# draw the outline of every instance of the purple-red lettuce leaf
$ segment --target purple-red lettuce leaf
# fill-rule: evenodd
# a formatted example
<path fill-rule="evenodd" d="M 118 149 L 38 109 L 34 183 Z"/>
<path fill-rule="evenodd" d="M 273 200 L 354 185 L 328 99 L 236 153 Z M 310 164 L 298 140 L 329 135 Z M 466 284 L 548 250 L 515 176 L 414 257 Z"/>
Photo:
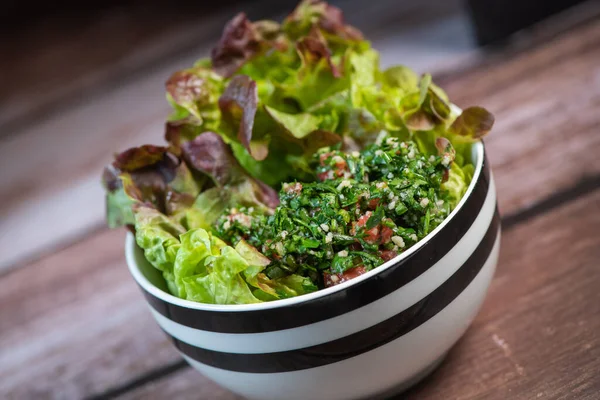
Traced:
<path fill-rule="evenodd" d="M 216 128 L 220 119 L 220 112 L 217 102 L 224 88 L 224 81 L 220 76 L 208 68 L 203 66 L 198 66 L 188 69 L 176 72 L 170 77 L 166 83 L 167 99 L 172 106 L 174 111 L 169 118 L 169 122 L 178 125 L 187 124 L 193 127 L 198 126 L 205 130 L 217 129 Z M 197 129 L 196 133 L 203 131 Z"/>
<path fill-rule="evenodd" d="M 261 48 L 261 37 L 259 33 L 252 23 L 247 17 L 245 13 L 239 13 L 227 23 L 220 39 L 216 46 L 212 50 L 211 55 L 212 65 L 214 70 L 221 75 L 225 77 L 230 77 L 248 60 L 258 53 Z"/>
<path fill-rule="evenodd" d="M 278 196 L 275 190 L 269 186 L 249 176 L 247 172 L 243 169 L 234 156 L 230 148 L 223 140 L 221 136 L 213 132 L 206 132 L 182 145 L 182 156 L 193 170 L 208 176 L 213 180 L 214 184 L 221 188 L 220 192 L 223 196 L 225 205 L 232 197 L 241 203 L 251 206 L 259 206 L 268 209 L 274 208 L 278 203 Z"/>
<path fill-rule="evenodd" d="M 316 27 L 313 27 L 310 31 L 308 35 L 300 39 L 297 43 L 297 50 L 302 60 L 302 62 L 305 68 L 315 65 L 321 62 L 325 62 L 329 68 L 333 77 L 338 79 L 343 75 L 339 67 L 335 65 L 332 59 L 332 53 L 328 46 L 324 37 Z"/>
<path fill-rule="evenodd" d="M 102 180 L 107 193 L 107 223 L 112 227 L 133 224 L 133 214 L 131 210 L 134 204 L 142 204 L 154 208 L 167 215 L 171 215 L 191 205 L 204 184 L 203 180 L 194 177 L 187 165 L 165 147 L 146 145 L 127 150 L 115 156 L 115 161 L 104 169 Z"/>
<path fill-rule="evenodd" d="M 313 0 L 302 0 L 296 8 L 283 22 L 282 28 L 290 38 L 297 39 L 308 34 L 309 31 L 315 26 L 327 33 L 346 41 L 359 41 L 363 40 L 363 36 L 361 32 L 355 28 L 345 23 L 342 11 L 337 7 L 330 5 L 323 1 Z"/>
<path fill-rule="evenodd" d="M 495 121 L 494 116 L 484 108 L 476 106 L 465 109 L 454 121 L 451 125 L 448 130 L 449 133 L 456 136 L 456 139 L 470 142 L 479 140 L 491 130 Z"/>
<path fill-rule="evenodd" d="M 288 41 L 283 35 L 279 24 L 273 21 L 266 20 L 252 23 L 244 13 L 239 13 L 231 20 L 226 25 L 219 41 L 216 46 L 212 49 L 211 56 L 211 62 L 213 70 L 224 77 L 229 78 L 233 76 L 244 64 L 259 54 L 269 49 L 273 48 L 280 51 L 285 51 L 288 47 Z"/>
<path fill-rule="evenodd" d="M 253 135 L 254 120 L 257 112 L 258 102 L 258 96 L 256 82 L 245 75 L 238 75 L 232 78 L 218 102 L 222 117 L 222 126 L 231 132 L 236 132 L 236 138 L 256 160 L 264 159 L 267 155 L 267 151 L 263 148 L 252 147 L 251 142 Z"/>

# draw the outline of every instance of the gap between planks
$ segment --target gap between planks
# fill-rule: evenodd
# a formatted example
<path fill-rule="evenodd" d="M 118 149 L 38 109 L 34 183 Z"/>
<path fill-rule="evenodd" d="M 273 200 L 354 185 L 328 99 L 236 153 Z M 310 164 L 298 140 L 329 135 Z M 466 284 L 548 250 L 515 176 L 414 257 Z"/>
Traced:
<path fill-rule="evenodd" d="M 502 217 L 502 230 L 504 234 L 521 224 L 525 223 L 529 220 L 539 217 L 561 207 L 565 206 L 600 189 L 600 175 L 587 178 L 581 181 L 574 186 L 545 198 L 531 206 Z M 109 389 L 104 392 L 90 396 L 87 400 L 112 399 L 150 383 L 167 377 L 180 371 L 191 367 L 182 358 L 181 360 L 156 368 L 122 385 Z"/>

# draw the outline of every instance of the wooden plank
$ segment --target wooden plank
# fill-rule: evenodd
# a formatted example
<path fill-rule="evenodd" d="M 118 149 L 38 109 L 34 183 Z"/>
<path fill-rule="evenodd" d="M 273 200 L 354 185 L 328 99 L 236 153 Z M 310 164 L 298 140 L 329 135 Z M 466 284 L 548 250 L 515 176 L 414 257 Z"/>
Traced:
<path fill-rule="evenodd" d="M 411 392 L 409 399 L 459 398 L 464 399 L 571 399 L 596 399 L 600 389 L 600 334 L 600 298 L 597 291 L 600 286 L 600 269 L 598 265 L 600 254 L 600 190 L 554 212 L 541 216 L 504 234 L 499 266 L 484 306 L 472 327 L 439 370 L 427 381 Z"/>
<path fill-rule="evenodd" d="M 482 104 L 496 115 L 496 124 L 486 143 L 497 179 L 501 212 L 510 213 L 517 209 L 531 205 L 538 199 L 570 186 L 586 177 L 600 174 L 600 159 L 594 151 L 588 150 L 600 148 L 600 135 L 596 134 L 600 125 L 600 119 L 595 111 L 600 103 L 600 18 L 570 34 L 564 35 L 537 49 L 519 53 L 512 57 L 494 55 L 481 67 L 459 76 L 451 76 L 441 81 L 450 96 L 461 106 Z M 541 173 L 546 169 L 552 169 L 552 174 Z"/>
<path fill-rule="evenodd" d="M 32 125 L 14 135 L 0 139 L 0 170 L 12 172 L 0 175 L 0 192 L 7 194 L 0 205 L 0 238 L 9 235 L 15 240 L 0 242 L 0 270 L 36 256 L 40 253 L 69 242 L 102 225 L 104 217 L 103 196 L 99 183 L 99 176 L 103 166 L 110 161 L 112 153 L 134 145 L 161 142 L 165 118 L 170 111 L 164 98 L 164 81 L 173 71 L 189 66 L 198 58 L 208 54 L 214 38 L 220 31 L 223 23 L 232 13 L 222 13 L 207 20 L 199 19 L 193 27 L 188 27 L 171 38 L 163 38 L 155 43 L 153 49 L 134 53 L 131 57 L 138 57 L 123 63 L 119 72 L 130 71 L 129 65 L 152 64 L 157 53 L 164 54 L 189 42 L 194 43 L 187 51 L 167 59 L 153 68 L 128 76 L 126 80 L 113 78 L 112 89 L 79 100 L 77 104 L 51 118 Z M 348 18 L 356 21 L 368 33 L 373 30 L 379 38 L 393 37 L 394 42 L 382 42 L 382 48 L 389 56 L 389 62 L 396 62 L 414 46 L 418 49 L 424 49 L 431 36 L 443 38 L 450 27 L 457 46 L 444 46 L 442 51 L 412 51 L 414 61 L 422 68 L 435 65 L 442 67 L 444 60 L 453 60 L 472 50 L 468 44 L 469 32 L 458 8 L 459 1 L 454 0 L 428 18 L 422 9 L 433 6 L 434 0 L 425 1 L 425 6 L 415 7 L 412 2 L 387 0 L 363 15 L 362 1 L 350 0 L 346 2 Z M 399 31 L 391 18 L 420 9 L 422 15 L 417 19 L 419 26 L 407 24 Z M 260 16 L 266 11 L 276 14 L 284 5 L 273 6 L 275 0 L 263 0 L 249 9 Z M 444 15 L 450 16 L 446 22 L 435 28 Z M 52 236 L 39 227 L 52 228 Z M 109 79 L 105 76 L 96 80 Z"/>
<path fill-rule="evenodd" d="M 243 398 L 232 393 L 222 388 L 206 378 L 191 368 L 186 368 L 172 377 L 154 381 L 148 384 L 126 393 L 118 397 L 119 399 L 140 400 L 152 398 L 170 398 L 174 399 L 191 400 L 204 399 L 209 400 L 243 400 Z"/>
<path fill-rule="evenodd" d="M 600 271 L 598 264 L 600 251 L 600 189 L 594 193 L 508 231 L 503 236 L 499 266 L 483 308 L 466 335 L 450 353 L 447 359 L 433 375 L 408 393 L 397 398 L 406 400 L 473 399 L 595 399 L 600 390 L 600 334 L 600 299 L 597 294 L 600 283 Z M 198 373 L 189 368 L 125 394 L 122 398 L 142 398 L 150 394 L 157 398 L 193 398 L 193 394 L 212 386 L 205 383 Z"/>
<path fill-rule="evenodd" d="M 0 293 L 0 358 L 0 397 L 18 399 L 43 398 L 83 398 L 93 393 L 103 392 L 107 388 L 126 382 L 139 374 L 163 364 L 175 361 L 180 358 L 150 316 L 142 295 L 129 275 L 124 260 L 123 251 L 124 231 L 106 231 L 22 269 L 15 270 L 1 278 L 3 289 Z"/>

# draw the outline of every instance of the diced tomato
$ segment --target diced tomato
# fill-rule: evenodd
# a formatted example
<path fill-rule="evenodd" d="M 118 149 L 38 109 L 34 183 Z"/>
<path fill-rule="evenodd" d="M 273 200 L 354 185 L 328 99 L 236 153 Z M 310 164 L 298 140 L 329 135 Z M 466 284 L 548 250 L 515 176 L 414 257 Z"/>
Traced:
<path fill-rule="evenodd" d="M 329 179 L 329 175 L 330 171 L 325 171 L 318 174 L 317 173 L 318 180 L 322 182 L 325 181 Z"/>
<path fill-rule="evenodd" d="M 320 155 L 319 159 L 320 163 L 321 166 L 325 166 L 325 161 L 332 156 L 330 152 L 328 152 Z"/>
<path fill-rule="evenodd" d="M 340 157 L 338 161 L 336 161 L 335 166 L 335 172 L 336 176 L 340 177 L 344 176 L 344 173 L 348 171 L 347 164 L 345 160 Z"/>
<path fill-rule="evenodd" d="M 364 266 L 360 265 L 345 271 L 342 275 L 342 277 L 346 280 L 348 280 L 353 279 L 367 272 L 368 272 Z"/>
<path fill-rule="evenodd" d="M 362 246 L 357 242 L 353 243 L 352 243 L 348 246 L 349 250 L 356 251 L 360 251 L 362 248 Z"/>
<path fill-rule="evenodd" d="M 372 213 L 371 211 L 368 211 L 358 219 L 357 224 L 358 227 L 364 227 L 369 219 L 371 217 Z"/>
<path fill-rule="evenodd" d="M 384 250 L 380 252 L 380 256 L 384 261 L 388 261 L 394 258 L 398 255 L 395 251 L 391 250 Z"/>
<path fill-rule="evenodd" d="M 442 179 L 442 183 L 446 183 L 444 182 L 448 181 L 449 177 L 449 170 L 444 170 Z"/>
<path fill-rule="evenodd" d="M 380 235 L 380 227 L 379 225 L 365 231 L 365 235 L 364 240 L 368 243 L 377 243 L 379 239 Z M 363 227 L 366 225 L 372 214 L 372 211 L 368 211 L 363 215 L 362 215 L 351 229 L 350 233 L 354 236 L 357 232 L 357 227 Z"/>
<path fill-rule="evenodd" d="M 324 281 L 326 287 L 330 287 L 347 281 L 355 278 L 367 272 L 366 267 L 362 266 L 357 266 L 347 270 L 343 273 L 337 274 L 330 274 L 326 272 L 323 273 Z"/>
<path fill-rule="evenodd" d="M 379 198 L 373 198 L 372 200 L 371 198 L 367 204 L 367 207 L 370 209 L 375 210 L 379 204 L 380 200 Z"/>
<path fill-rule="evenodd" d="M 375 226 L 375 227 L 365 231 L 365 235 L 364 240 L 368 243 L 369 243 L 373 244 L 378 242 L 379 238 L 379 226 Z"/>
<path fill-rule="evenodd" d="M 284 186 L 284 190 L 289 194 L 295 194 L 297 195 L 301 193 L 302 189 L 302 184 L 298 182 L 294 182 L 296 183 L 291 183 Z"/>
<path fill-rule="evenodd" d="M 390 228 L 386 226 L 384 226 L 381 230 L 381 243 L 384 244 L 389 243 L 393 234 L 393 230 Z"/>

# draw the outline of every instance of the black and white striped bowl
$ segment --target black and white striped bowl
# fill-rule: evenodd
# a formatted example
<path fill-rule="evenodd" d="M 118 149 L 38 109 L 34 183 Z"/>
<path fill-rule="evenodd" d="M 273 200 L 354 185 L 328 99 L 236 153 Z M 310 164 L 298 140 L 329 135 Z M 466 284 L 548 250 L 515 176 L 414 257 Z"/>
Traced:
<path fill-rule="evenodd" d="M 472 146 L 476 171 L 467 193 L 448 219 L 425 238 L 400 256 L 361 276 L 331 288 L 295 298 L 251 305 L 210 305 L 183 300 L 166 293 L 163 279 L 147 262 L 130 233 L 126 242 L 126 256 L 130 271 L 141 288 L 158 323 L 173 341 L 177 349 L 192 366 L 219 384 L 248 398 L 265 400 L 348 399 L 371 398 L 403 389 L 425 376 L 436 366 L 473 320 L 483 300 L 496 266 L 499 251 L 500 229 L 495 187 L 482 143 Z"/>

